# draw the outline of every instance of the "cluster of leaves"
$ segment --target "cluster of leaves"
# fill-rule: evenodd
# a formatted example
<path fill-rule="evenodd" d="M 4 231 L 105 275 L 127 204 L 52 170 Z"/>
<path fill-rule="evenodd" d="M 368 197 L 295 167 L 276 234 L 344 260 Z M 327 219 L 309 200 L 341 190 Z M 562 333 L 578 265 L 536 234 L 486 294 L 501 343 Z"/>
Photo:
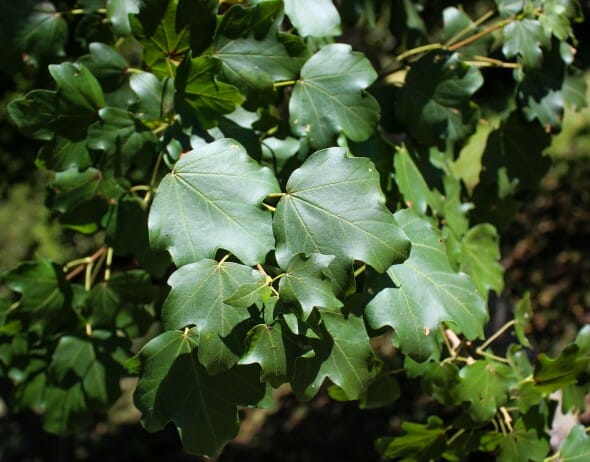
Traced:
<path fill-rule="evenodd" d="M 444 9 L 442 42 L 427 43 L 426 28 L 412 2 L 344 1 L 338 10 L 331 0 L 258 0 L 222 3 L 210 0 L 86 0 L 63 12 L 49 2 L 36 3 L 23 28 L 22 48 L 31 64 L 63 56 L 72 30 L 84 53 L 48 68 L 56 90 L 35 90 L 8 106 L 11 116 L 23 133 L 43 142 L 36 164 L 54 173 L 46 203 L 63 225 L 80 233 L 102 236 L 104 244 L 92 255 L 59 265 L 47 260 L 25 263 L 3 276 L 15 299 L 0 300 L 0 373 L 13 381 L 12 407 L 43 410 L 46 430 L 67 433 L 109 407 L 117 396 L 119 379 L 132 371 L 140 375 L 134 399 L 147 430 L 158 430 L 171 421 L 177 426 L 188 452 L 215 456 L 238 431 L 238 406 L 268 406 L 272 390 L 287 382 L 301 399 L 311 399 L 328 379 L 332 396 L 374 408 L 399 398 L 394 362 L 377 356 L 369 340 L 390 332 L 406 377 L 421 377 L 425 390 L 441 403 L 464 409 L 460 418 L 446 423 L 433 415 L 426 424 L 405 423 L 405 436 L 378 440 L 377 448 L 388 458 L 459 460 L 472 451 L 496 452 L 502 460 L 540 460 L 549 452 L 546 429 L 552 417 L 549 394 L 563 389 L 565 409 L 582 408 L 590 353 L 587 329 L 556 358 L 527 359 L 525 328 L 531 311 L 527 297 L 516 307 L 515 320 L 484 340 L 487 293 L 503 289 L 496 227 L 510 218 L 516 192 L 533 189 L 548 165 L 541 153 L 560 124 L 564 104 L 584 106 L 582 81 L 573 66 L 571 22 L 580 16 L 576 1 L 499 1 L 483 18 L 474 21 L 461 8 Z M 511 89 L 504 109 L 498 111 L 483 153 L 480 179 L 474 191 L 467 191 L 454 163 L 489 109 L 482 95 L 495 72 L 502 72 Z M 400 43 L 395 67 L 378 75 L 365 55 L 336 40 L 348 22 L 372 28 L 378 19 Z M 564 461 L 590 446 L 583 429 L 575 428 L 559 451 Z M 518 340 L 503 357 L 493 353 L 492 342 L 513 326 Z M 136 355 L 135 344 L 147 342 Z"/>

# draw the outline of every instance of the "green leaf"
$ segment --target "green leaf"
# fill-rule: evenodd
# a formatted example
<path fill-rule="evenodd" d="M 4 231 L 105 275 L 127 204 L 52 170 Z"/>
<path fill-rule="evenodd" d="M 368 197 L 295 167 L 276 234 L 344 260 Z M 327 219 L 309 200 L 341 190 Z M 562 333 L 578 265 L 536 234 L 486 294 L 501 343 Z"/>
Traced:
<path fill-rule="evenodd" d="M 455 7 L 448 7 L 443 10 L 443 41 L 447 44 L 451 41 L 455 43 L 460 40 L 466 39 L 483 30 L 473 22 L 463 9 Z M 467 46 L 461 47 L 461 54 L 469 56 L 488 56 L 489 48 L 493 41 L 492 35 L 485 35 Z"/>
<path fill-rule="evenodd" d="M 294 255 L 290 260 L 287 266 L 285 275 L 280 279 L 279 292 L 281 298 L 286 301 L 298 302 L 302 308 L 304 319 L 308 318 L 315 307 L 331 310 L 337 310 L 343 306 L 342 302 L 336 297 L 332 284 L 326 274 L 330 263 L 334 260 L 334 256 L 330 256 L 314 253 L 307 256 L 300 254 Z"/>
<path fill-rule="evenodd" d="M 189 42 L 194 55 L 200 55 L 210 44 L 214 34 L 216 25 L 216 14 L 218 7 L 218 0 L 180 0 L 176 12 L 176 28 L 180 29 L 186 26 L 190 29 L 190 37 Z"/>
<path fill-rule="evenodd" d="M 104 96 L 100 85 L 92 73 L 83 64 L 62 63 L 61 65 L 49 65 L 49 72 L 56 82 L 60 91 L 61 97 L 70 104 L 87 112 L 93 113 L 105 105 Z"/>
<path fill-rule="evenodd" d="M 562 92 L 563 99 L 567 106 L 576 111 L 581 109 L 587 107 L 586 95 L 587 91 L 587 86 L 585 74 L 581 70 L 574 68 L 570 68 L 563 83 Z"/>
<path fill-rule="evenodd" d="M 533 377 L 538 388 L 548 393 L 555 391 L 567 385 L 577 383 L 578 376 L 584 372 L 590 363 L 590 353 L 582 350 L 578 344 L 572 343 L 565 347 L 558 357 L 551 358 L 541 352 L 537 358 L 535 365 Z"/>
<path fill-rule="evenodd" d="M 149 245 L 148 226 L 148 211 L 147 206 L 141 198 L 124 196 L 118 200 L 116 205 L 112 207 L 106 222 L 106 243 L 111 246 L 116 254 L 121 256 L 134 254 L 141 266 L 158 278 L 162 277 L 170 263 L 168 252 L 152 250 Z"/>
<path fill-rule="evenodd" d="M 278 322 L 271 325 L 261 324 L 256 326 L 250 330 L 246 338 L 247 349 L 245 353 L 239 361 L 239 364 L 259 364 L 261 368 L 261 373 L 260 380 L 270 383 L 275 389 L 290 379 L 292 364 L 294 360 L 292 350 L 296 349 L 294 340 L 292 339 L 288 329 L 284 328 L 282 323 Z"/>
<path fill-rule="evenodd" d="M 112 403 L 118 396 L 120 375 L 113 366 L 112 361 L 108 362 L 106 355 L 98 353 L 90 340 L 69 336 L 62 336 L 53 354 L 52 362 L 49 367 L 49 372 L 57 380 L 60 385 L 65 385 L 69 379 L 69 374 L 73 374 L 79 379 L 88 401 L 96 404 L 103 408 Z"/>
<path fill-rule="evenodd" d="M 76 382 L 68 388 L 64 388 L 53 386 L 47 386 L 44 390 L 44 398 L 45 406 L 43 418 L 43 429 L 48 432 L 58 434 L 68 434 L 80 429 L 81 426 L 87 425 L 90 418 L 84 391 L 80 382 Z"/>
<path fill-rule="evenodd" d="M 138 0 L 107 0 L 107 9 L 106 14 L 116 33 L 120 35 L 129 35 L 131 32 L 131 27 L 128 19 L 129 14 L 135 14 L 139 13 L 139 9 Z"/>
<path fill-rule="evenodd" d="M 392 215 L 387 209 L 380 185 L 379 175 L 374 166 L 367 158 L 349 158 L 343 148 L 331 148 L 317 152 L 306 160 L 302 166 L 293 172 L 286 186 L 287 194 L 282 197 L 277 205 L 273 225 L 277 240 L 276 256 L 280 265 L 285 268 L 291 257 L 299 253 L 333 255 L 339 258 L 361 260 L 383 273 L 392 263 L 404 261 L 409 249 L 409 244 Z"/>
<path fill-rule="evenodd" d="M 56 173 L 54 181 L 52 185 L 56 192 L 50 203 L 52 208 L 62 213 L 68 212 L 84 202 L 88 201 L 96 194 L 103 179 L 102 174 L 99 170 L 91 167 L 80 173 L 77 168 L 71 168 L 65 171 Z"/>
<path fill-rule="evenodd" d="M 524 4 L 522 0 L 495 0 L 499 11 L 502 17 L 507 17 L 518 14 L 523 10 Z"/>
<path fill-rule="evenodd" d="M 301 36 L 308 37 L 306 36 L 321 37 L 336 36 L 341 34 L 340 16 L 336 8 L 331 0 L 285 0 L 285 12 Z"/>
<path fill-rule="evenodd" d="M 459 372 L 461 380 L 456 387 L 457 399 L 461 402 L 465 402 L 469 403 L 469 414 L 477 421 L 487 421 L 492 418 L 496 412 L 498 407 L 506 403 L 508 396 L 508 391 L 514 380 L 510 368 L 503 364 L 496 361 L 488 360 L 479 360 L 471 364 L 463 367 Z"/>
<path fill-rule="evenodd" d="M 362 409 L 377 409 L 391 404 L 399 399 L 401 395 L 400 383 L 391 375 L 391 371 L 382 371 L 372 383 L 371 382 L 359 399 L 359 407 Z"/>
<path fill-rule="evenodd" d="M 332 44 L 324 47 L 316 53 L 302 66 L 300 78 L 294 86 L 289 105 L 291 130 L 296 135 L 309 138 L 311 144 L 317 148 L 327 147 L 333 144 L 337 135 L 342 133 L 355 142 L 366 140 L 374 132 L 379 116 L 379 106 L 376 100 L 364 90 L 376 80 L 377 75 L 367 58 L 359 52 L 353 52 L 350 46 L 345 44 Z"/>
<path fill-rule="evenodd" d="M 216 457 L 221 451 L 224 445 L 238 433 L 238 417 L 236 404 L 255 404 L 264 396 L 264 387 L 255 385 L 258 380 L 258 369 L 249 367 L 239 367 L 211 377 L 197 359 L 197 346 L 199 339 L 195 328 L 182 331 L 165 332 L 149 342 L 140 352 L 143 369 L 135 394 L 134 400 L 137 407 L 142 413 L 142 423 L 148 431 L 158 431 L 171 421 L 177 426 L 185 448 L 189 453 Z"/>
<path fill-rule="evenodd" d="M 514 426 L 514 431 L 503 437 L 500 446 L 500 452 L 497 459 L 500 462 L 519 462 L 542 461 L 549 451 L 549 442 L 545 439 L 541 439 L 534 428 L 527 429 L 522 419 L 519 419 Z"/>
<path fill-rule="evenodd" d="M 22 133 L 31 138 L 41 140 L 48 140 L 52 138 L 53 134 L 53 121 L 55 117 L 55 105 L 56 103 L 55 92 L 44 90 L 33 90 L 23 97 L 16 99 L 8 104 L 7 109 L 8 113 L 13 121 L 18 127 Z"/>
<path fill-rule="evenodd" d="M 139 15 L 128 17 L 134 34 L 143 47 L 143 62 L 160 79 L 166 76 L 174 77 L 176 68 L 189 50 L 189 35 L 186 27 L 176 28 L 176 16 L 178 0 L 149 0 L 142 2 Z"/>
<path fill-rule="evenodd" d="M 504 270 L 500 262 L 499 237 L 495 227 L 489 224 L 479 224 L 469 230 L 461 242 L 460 270 L 470 275 L 473 279 L 480 293 L 485 296 L 492 290 L 499 294 L 501 293 L 504 285 L 503 277 Z"/>
<path fill-rule="evenodd" d="M 365 312 L 369 325 L 373 328 L 377 329 L 387 326 L 393 327 L 401 348 L 407 354 L 419 361 L 425 360 L 439 348 L 437 333 L 441 324 L 444 323 L 456 332 L 462 332 L 468 339 L 481 338 L 483 334 L 483 327 L 488 317 L 485 302 L 471 278 L 464 274 L 455 272 L 450 265 L 440 233 L 425 220 L 408 210 L 403 210 L 395 215 L 403 230 L 412 242 L 410 256 L 404 263 L 391 266 L 387 272 L 397 288 L 384 288 L 367 306 Z"/>
<path fill-rule="evenodd" d="M 428 461 L 438 459 L 446 447 L 445 427 L 442 420 L 435 416 L 430 416 L 426 425 L 410 422 L 402 422 L 402 428 L 406 434 L 398 437 L 389 437 L 381 438 L 376 441 L 376 450 L 386 458 L 390 459 L 403 457 L 405 460 Z"/>
<path fill-rule="evenodd" d="M 27 61 L 36 66 L 40 65 L 42 62 L 52 60 L 56 57 L 63 57 L 65 53 L 64 47 L 66 46 L 68 38 L 68 25 L 66 21 L 60 13 L 56 12 L 55 6 L 50 2 L 36 2 L 29 17 L 20 31 L 19 43 L 22 48 L 27 54 Z"/>
<path fill-rule="evenodd" d="M 147 72 L 140 72 L 132 74 L 129 80 L 130 87 L 138 99 L 137 103 L 133 105 L 133 111 L 138 118 L 146 120 L 157 120 L 161 119 L 173 109 L 173 101 L 174 85 L 170 78 L 166 77 L 160 82 L 155 75 Z"/>
<path fill-rule="evenodd" d="M 567 437 L 563 442 L 559 450 L 560 456 L 560 460 L 564 462 L 574 461 L 580 461 L 587 457 L 590 457 L 590 436 L 587 435 L 586 428 L 582 425 L 575 425 L 571 430 Z"/>
<path fill-rule="evenodd" d="M 120 87 L 128 77 L 127 70 L 129 66 L 128 61 L 116 50 L 107 44 L 94 42 L 89 45 L 89 54 L 80 57 L 77 62 L 85 66 L 94 76 L 98 80 L 105 91 L 113 91 Z"/>
<path fill-rule="evenodd" d="M 148 273 L 142 270 L 131 270 L 129 271 L 113 274 L 108 281 L 103 281 L 95 285 L 90 291 L 86 302 L 88 306 L 89 310 L 87 321 L 94 327 L 111 326 L 118 314 L 123 311 L 139 311 L 143 305 L 153 302 L 156 292 Z"/>
<path fill-rule="evenodd" d="M 216 40 L 212 54 L 216 58 L 222 62 L 221 70 L 225 79 L 240 89 L 243 93 L 247 93 L 250 89 L 265 90 L 271 90 L 274 82 L 284 80 L 290 80 L 295 78 L 303 63 L 301 58 L 290 57 L 284 45 L 275 37 L 269 35 L 263 40 L 257 40 L 253 37 L 243 38 L 232 40 L 222 36 Z"/>
<path fill-rule="evenodd" d="M 232 85 L 217 80 L 216 76 L 220 70 L 221 62 L 214 58 L 204 56 L 184 61 L 178 70 L 175 86 L 177 93 L 176 101 L 185 102 L 196 111 L 194 115 L 204 127 L 209 128 L 215 125 L 218 117 L 222 114 L 230 113 L 244 100 L 238 89 Z"/>
<path fill-rule="evenodd" d="M 478 69 L 463 62 L 457 54 L 437 51 L 429 53 L 414 63 L 407 74 L 405 84 L 397 93 L 395 111 L 397 119 L 414 139 L 420 144 L 431 145 L 437 144 L 441 139 L 457 141 L 461 140 L 474 133 L 478 118 L 478 109 L 469 99 L 483 84 L 483 77 Z"/>
<path fill-rule="evenodd" d="M 160 184 L 150 211 L 149 219 L 150 239 L 154 247 L 168 250 L 178 266 L 206 258 L 213 258 L 217 250 L 222 248 L 231 252 L 246 264 L 253 265 L 264 260 L 267 253 L 274 248 L 274 238 L 271 225 L 271 214 L 261 208 L 261 201 L 268 195 L 279 191 L 277 181 L 268 168 L 261 167 L 247 155 L 244 149 L 233 140 L 224 139 L 201 147 L 184 155 L 177 163 L 172 172 L 165 177 Z"/>
<path fill-rule="evenodd" d="M 580 4 L 577 0 L 547 0 L 543 2 L 543 12 L 540 16 L 539 20 L 548 34 L 553 34 L 559 41 L 566 41 L 569 37 L 573 37 L 573 31 L 571 25 L 572 20 L 583 21 L 583 11 Z"/>
<path fill-rule="evenodd" d="M 172 274 L 168 282 L 172 289 L 162 308 L 162 319 L 166 330 L 177 329 L 195 325 L 201 340 L 198 354 L 199 360 L 206 368 L 209 373 L 214 374 L 228 369 L 238 361 L 243 343 L 243 334 L 234 332 L 237 326 L 251 318 L 250 312 L 245 308 L 224 303 L 243 284 L 253 284 L 265 279 L 261 273 L 246 266 L 228 262 L 219 263 L 213 260 L 201 260 L 201 261 L 181 267 Z"/>
<path fill-rule="evenodd" d="M 81 171 L 86 169 L 92 165 L 92 160 L 87 145 L 86 139 L 78 141 L 56 135 L 40 149 L 36 160 L 36 164 L 39 168 L 52 170 L 59 172 L 75 168 Z"/>
<path fill-rule="evenodd" d="M 37 262 L 23 263 L 13 270 L 3 273 L 2 277 L 10 289 L 22 294 L 18 307 L 19 312 L 27 313 L 31 318 L 32 325 L 41 331 L 57 326 L 74 313 L 69 312 L 69 302 L 71 298 L 71 288 L 65 279 L 62 269 L 48 260 L 44 259 Z"/>
<path fill-rule="evenodd" d="M 155 150 L 156 136 L 127 111 L 122 109 L 107 107 L 99 110 L 100 121 L 90 126 L 88 130 L 87 144 L 90 149 L 104 151 L 109 158 L 105 165 L 112 166 L 115 176 L 122 176 L 126 174 L 136 156 L 155 156 Z"/>
<path fill-rule="evenodd" d="M 566 66 L 559 52 L 559 48 L 556 43 L 551 51 L 544 54 L 542 64 L 537 68 L 526 70 L 524 78 L 518 90 L 518 96 L 523 106 L 523 111 L 528 121 L 536 119 L 540 122 L 545 131 L 556 131 L 561 128 L 563 116 L 564 102 L 561 90 L 563 86 L 566 73 Z"/>
<path fill-rule="evenodd" d="M 349 400 L 357 399 L 373 378 L 375 359 L 362 318 L 351 314 L 347 318 L 341 313 L 322 311 L 321 316 L 325 329 L 321 340 L 310 341 L 315 353 L 312 357 L 300 357 L 295 361 L 294 376 L 291 384 L 296 393 L 303 399 L 311 399 L 318 391 L 325 379 L 329 378 L 332 382 L 340 387 Z"/>
<path fill-rule="evenodd" d="M 434 210 L 442 210 L 441 197 L 435 190 L 430 189 L 421 172 L 412 158 L 407 148 L 404 146 L 395 153 L 394 162 L 395 180 L 407 206 L 423 216 L 429 206 Z"/>
<path fill-rule="evenodd" d="M 504 36 L 504 43 L 502 47 L 503 54 L 508 58 L 516 56 L 520 56 L 523 64 L 525 68 L 534 68 L 540 66 L 543 58 L 543 53 L 541 46 L 548 45 L 548 40 L 539 21 L 525 18 L 525 19 L 510 22 L 503 30 Z"/>

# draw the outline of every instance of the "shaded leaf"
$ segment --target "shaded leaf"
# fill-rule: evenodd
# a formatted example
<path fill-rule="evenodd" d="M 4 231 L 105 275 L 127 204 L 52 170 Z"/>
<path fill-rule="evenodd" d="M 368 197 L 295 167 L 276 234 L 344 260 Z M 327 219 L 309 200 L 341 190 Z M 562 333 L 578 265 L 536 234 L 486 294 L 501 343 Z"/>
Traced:
<path fill-rule="evenodd" d="M 295 85 L 289 104 L 291 130 L 296 135 L 309 138 L 311 144 L 318 149 L 332 145 L 336 137 L 341 132 L 353 141 L 364 141 L 374 132 L 379 115 L 379 106 L 376 100 L 364 90 L 376 80 L 377 75 L 367 58 L 359 52 L 353 52 L 351 46 L 344 44 L 332 44 L 324 47 L 312 56 L 302 67 L 300 78 Z"/>
<path fill-rule="evenodd" d="M 137 407 L 142 413 L 142 423 L 148 431 L 156 431 L 162 429 L 170 421 L 174 422 L 180 433 L 185 450 L 190 453 L 214 457 L 218 455 L 225 444 L 238 433 L 238 417 L 236 404 L 256 404 L 264 395 L 264 386 L 255 385 L 258 381 L 258 369 L 248 367 L 239 367 L 211 377 L 197 359 L 197 346 L 199 339 L 196 328 L 176 331 L 165 332 L 149 342 L 139 353 L 143 364 L 142 373 L 135 393 L 134 400 Z"/>
<path fill-rule="evenodd" d="M 565 347 L 561 353 L 555 358 L 551 358 L 542 353 L 537 358 L 535 365 L 533 377 L 538 388 L 548 393 L 555 391 L 568 385 L 577 383 L 577 377 L 586 370 L 590 362 L 590 354 L 582 350 L 578 344 L 572 343 Z"/>
<path fill-rule="evenodd" d="M 514 426 L 513 431 L 502 438 L 500 445 L 500 452 L 497 459 L 500 462 L 519 462 L 540 461 L 544 459 L 550 448 L 549 444 L 547 440 L 539 437 L 536 430 L 532 428 L 527 429 L 522 419 L 519 419 Z"/>
<path fill-rule="evenodd" d="M 309 316 L 314 308 L 323 308 L 334 311 L 343 306 L 342 302 L 336 297 L 332 284 L 326 274 L 327 269 L 335 257 L 314 253 L 307 256 L 300 254 L 295 255 L 289 260 L 284 277 L 280 278 L 279 293 L 282 300 L 300 303 L 305 319 Z"/>
<path fill-rule="evenodd" d="M 508 391 L 514 380 L 510 368 L 503 364 L 495 361 L 487 360 L 478 360 L 472 364 L 465 366 L 459 371 L 460 381 L 456 387 L 457 398 L 459 402 L 465 402 L 469 403 L 469 414 L 477 421 L 486 421 L 492 418 L 496 412 L 498 407 L 503 405 L 508 400 Z"/>
<path fill-rule="evenodd" d="M 376 442 L 376 450 L 386 458 L 397 458 L 404 457 L 404 460 L 429 461 L 439 458 L 446 446 L 445 426 L 440 418 L 431 415 L 428 419 L 427 424 L 420 424 L 412 422 L 402 422 L 402 428 L 406 434 L 396 437 L 389 437 L 379 438 Z"/>
<path fill-rule="evenodd" d="M 243 284 L 253 284 L 265 279 L 264 275 L 246 266 L 229 262 L 219 263 L 213 260 L 201 260 L 201 261 L 181 267 L 172 274 L 168 282 L 172 289 L 162 308 L 162 317 L 165 330 L 178 329 L 195 325 L 201 339 L 198 355 L 200 363 L 204 365 L 209 373 L 214 374 L 228 369 L 237 362 L 242 352 L 243 339 L 238 335 L 232 335 L 232 331 L 241 323 L 250 319 L 251 313 L 245 308 L 224 303 Z"/>
<path fill-rule="evenodd" d="M 92 73 L 82 64 L 62 63 L 61 65 L 49 65 L 49 71 L 56 82 L 60 91 L 61 97 L 70 104 L 87 112 L 94 113 L 104 106 L 104 96 L 100 85 Z"/>
<path fill-rule="evenodd" d="M 45 61 L 64 56 L 65 52 L 64 48 L 68 39 L 68 26 L 66 21 L 61 14 L 57 12 L 54 5 L 48 1 L 42 1 L 35 4 L 30 15 L 27 19 L 19 34 L 19 41 L 22 48 L 27 54 L 27 60 L 34 65 L 38 65 Z"/>
<path fill-rule="evenodd" d="M 295 361 L 294 376 L 291 384 L 296 393 L 303 399 L 310 399 L 317 393 L 323 382 L 327 378 L 340 387 L 349 400 L 357 399 L 373 378 L 375 357 L 370 345 L 362 318 L 350 314 L 347 319 L 340 313 L 322 311 L 321 316 L 325 329 L 322 339 L 310 342 L 314 350 L 314 357 L 300 357 Z"/>
<path fill-rule="evenodd" d="M 175 84 L 177 95 L 176 101 L 184 101 L 196 111 L 195 115 L 201 124 L 207 128 L 214 126 L 218 117 L 222 114 L 232 113 L 236 106 L 243 102 L 243 98 L 237 88 L 226 83 L 218 81 L 216 76 L 220 69 L 221 62 L 213 58 L 204 56 L 184 61 L 178 72 Z"/>
<path fill-rule="evenodd" d="M 483 85 L 483 78 L 479 70 L 461 61 L 458 54 L 436 52 L 427 54 L 412 65 L 406 77 L 405 85 L 397 92 L 395 111 L 397 119 L 419 144 L 434 145 L 441 139 L 452 140 L 461 140 L 473 133 L 477 123 L 478 109 L 470 101 L 471 96 Z"/>
<path fill-rule="evenodd" d="M 470 339 L 483 337 L 483 327 L 488 317 L 485 301 L 479 293 L 471 278 L 462 273 L 456 273 L 451 266 L 439 233 L 424 219 L 420 218 L 408 209 L 395 214 L 404 232 L 412 242 L 410 257 L 403 263 L 391 266 L 387 272 L 397 288 L 385 288 L 375 296 L 367 306 L 365 312 L 369 325 L 373 328 L 377 329 L 387 326 L 393 327 L 397 339 L 402 350 L 416 360 L 425 360 L 439 348 L 439 339 L 436 335 L 442 322 L 457 332 L 461 332 Z"/>

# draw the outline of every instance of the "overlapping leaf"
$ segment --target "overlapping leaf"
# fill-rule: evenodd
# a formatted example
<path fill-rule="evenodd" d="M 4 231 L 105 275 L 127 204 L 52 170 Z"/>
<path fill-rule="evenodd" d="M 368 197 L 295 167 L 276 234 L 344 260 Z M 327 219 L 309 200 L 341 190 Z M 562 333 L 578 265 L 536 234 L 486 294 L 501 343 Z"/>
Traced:
<path fill-rule="evenodd" d="M 462 332 L 469 339 L 483 336 L 483 326 L 487 318 L 485 301 L 470 278 L 462 273 L 456 273 L 451 267 L 439 232 L 409 209 L 397 213 L 396 217 L 403 230 L 412 242 L 412 249 L 409 257 L 404 263 L 390 266 L 388 274 L 397 287 L 384 289 L 367 305 L 366 316 L 369 323 L 374 329 L 386 326 L 393 327 L 402 350 L 415 359 L 424 360 L 439 348 L 436 333 L 443 322 L 458 332 Z"/>
<path fill-rule="evenodd" d="M 325 328 L 324 337 L 320 340 L 311 342 L 315 354 L 298 358 L 295 363 L 294 377 L 291 383 L 297 394 L 304 399 L 310 399 L 317 393 L 323 382 L 327 378 L 340 387 L 349 400 L 357 399 L 373 378 L 375 359 L 362 318 L 351 314 L 347 318 L 341 313 L 323 311 L 321 317 Z"/>
<path fill-rule="evenodd" d="M 461 140 L 474 132 L 477 121 L 477 109 L 469 99 L 483 85 L 483 78 L 479 70 L 463 62 L 457 54 L 434 52 L 428 54 L 413 64 L 407 75 L 405 84 L 400 90 L 396 98 L 395 114 L 399 121 L 419 144 L 435 145 L 441 138 L 452 140 Z"/>
<path fill-rule="evenodd" d="M 267 195 L 278 192 L 279 188 L 276 180 L 269 169 L 260 167 L 234 140 L 222 139 L 188 153 L 179 160 L 172 172 L 165 177 L 160 184 L 150 211 L 149 219 L 150 239 L 153 246 L 169 250 L 176 264 L 181 265 L 213 257 L 218 249 L 223 248 L 233 253 L 246 264 L 254 264 L 264 260 L 265 256 L 274 246 L 270 212 L 262 210 L 261 202 Z"/>
<path fill-rule="evenodd" d="M 253 284 L 265 279 L 261 273 L 243 265 L 225 262 L 219 263 L 213 260 L 203 260 L 181 267 L 173 273 L 168 282 L 171 287 L 171 291 L 162 308 L 162 318 L 166 329 L 177 329 L 194 325 L 199 333 L 201 341 L 198 355 L 200 361 L 212 374 L 227 370 L 237 362 L 242 351 L 243 335 L 232 335 L 232 331 L 242 322 L 252 317 L 247 308 L 231 305 L 224 302 L 242 285 Z"/>
<path fill-rule="evenodd" d="M 548 44 L 548 39 L 543 30 L 541 23 L 533 19 L 526 18 L 521 20 L 510 22 L 504 29 L 504 42 L 502 50 L 507 59 L 516 56 L 520 56 L 525 67 L 534 68 L 540 66 L 543 58 L 543 53 L 541 46 Z"/>
<path fill-rule="evenodd" d="M 385 271 L 393 262 L 401 262 L 407 256 L 409 244 L 392 215 L 384 205 L 384 198 L 380 188 L 379 176 L 374 166 L 367 158 L 349 158 L 343 148 L 332 148 L 317 152 L 292 174 L 286 186 L 287 193 L 278 203 L 273 225 L 277 239 L 277 259 L 284 269 L 291 257 L 297 253 L 333 255 L 339 258 L 358 259 L 372 266 L 378 271 Z"/>
<path fill-rule="evenodd" d="M 367 58 L 360 53 L 352 51 L 350 45 L 340 44 L 332 44 L 326 46 L 312 56 L 302 67 L 300 78 L 295 85 L 289 104 L 291 130 L 297 135 L 308 138 L 314 147 L 323 148 L 332 145 L 337 135 L 341 132 L 353 141 L 364 141 L 374 132 L 379 115 L 379 105 L 373 97 L 365 92 L 366 88 L 376 80 L 377 75 Z"/>
<path fill-rule="evenodd" d="M 129 35 L 131 32 L 131 27 L 129 21 L 129 15 L 138 13 L 139 9 L 138 0 L 107 0 L 107 9 L 106 14 L 116 32 L 121 35 Z"/>
<path fill-rule="evenodd" d="M 284 329 L 282 322 L 278 322 L 272 325 L 261 324 L 254 327 L 248 334 L 246 341 L 248 346 L 247 350 L 240 360 L 238 364 L 259 364 L 261 368 L 261 374 L 260 379 L 269 383 L 276 388 L 289 380 L 294 359 L 293 352 L 296 348 L 295 343 L 288 329 Z"/>
<path fill-rule="evenodd" d="M 292 257 L 287 266 L 285 275 L 280 279 L 279 290 L 280 297 L 284 300 L 298 302 L 302 309 L 305 318 L 307 318 L 315 307 L 326 308 L 324 309 L 335 310 L 343 306 L 342 302 L 337 298 L 334 292 L 333 285 L 325 273 L 335 257 L 315 253 L 308 256 L 298 254 Z"/>
<path fill-rule="evenodd" d="M 176 425 L 183 440 L 184 447 L 188 452 L 213 457 L 217 456 L 225 444 L 238 433 L 238 417 L 236 404 L 255 404 L 264 396 L 264 387 L 258 384 L 258 372 L 256 368 L 242 366 L 211 377 L 197 359 L 197 346 L 200 339 L 195 328 L 183 332 L 175 331 L 165 332 L 149 342 L 140 352 L 143 368 L 135 395 L 135 404 L 143 414 L 142 423 L 148 431 L 158 431 L 171 421 Z"/>
<path fill-rule="evenodd" d="M 487 360 L 479 360 L 474 363 L 466 366 L 461 369 L 459 373 L 461 380 L 456 388 L 457 398 L 460 402 L 466 402 L 470 404 L 469 413 L 476 421 L 485 421 L 491 419 L 496 412 L 498 407 L 504 404 L 508 398 L 508 391 L 513 381 L 510 368 L 503 364 L 495 361 Z"/>
<path fill-rule="evenodd" d="M 560 456 L 560 460 L 564 462 L 577 461 L 585 459 L 586 457 L 590 457 L 590 436 L 587 435 L 586 428 L 582 425 L 575 425 L 571 430 L 567 437 L 563 442 L 559 450 Z"/>
<path fill-rule="evenodd" d="M 177 77 L 175 81 L 175 87 L 177 91 L 177 104 L 185 102 L 195 110 L 195 116 L 203 126 L 210 128 L 216 124 L 219 115 L 232 112 L 237 106 L 243 102 L 243 98 L 236 87 L 217 80 L 217 75 L 222 62 L 210 57 L 204 56 L 184 61 L 183 65 L 179 68 Z"/>
<path fill-rule="evenodd" d="M 410 422 L 404 422 L 402 425 L 405 434 L 398 437 L 390 437 L 380 438 L 376 443 L 377 450 L 386 458 L 396 458 L 403 457 L 421 461 L 431 460 L 441 454 L 446 446 L 446 429 L 441 419 L 432 415 L 428 420 L 427 424 L 422 424 Z"/>

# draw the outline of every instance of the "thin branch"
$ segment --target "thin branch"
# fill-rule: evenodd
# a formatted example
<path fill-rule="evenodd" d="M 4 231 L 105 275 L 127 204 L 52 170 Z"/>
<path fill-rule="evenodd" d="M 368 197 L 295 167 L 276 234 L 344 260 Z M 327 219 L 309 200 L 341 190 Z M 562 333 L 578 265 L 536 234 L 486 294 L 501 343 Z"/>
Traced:
<path fill-rule="evenodd" d="M 511 320 L 506 323 L 484 342 L 478 349 L 483 351 L 484 350 L 502 335 L 509 329 L 516 324 L 516 320 Z"/>
<path fill-rule="evenodd" d="M 448 47 L 454 43 L 466 34 L 473 30 L 493 16 L 497 10 L 493 9 L 487 12 L 479 18 L 457 33 L 448 40 L 444 45 Z"/>
<path fill-rule="evenodd" d="M 509 24 L 516 19 L 515 15 L 508 18 L 490 26 L 483 30 L 471 36 L 448 47 L 448 50 L 453 51 L 457 50 L 471 44 L 476 41 L 504 27 Z"/>
<path fill-rule="evenodd" d="M 278 88 L 282 87 L 295 85 L 297 81 L 295 80 L 284 80 L 286 81 L 281 81 L 273 83 L 273 88 Z"/>
<path fill-rule="evenodd" d="M 406 51 L 396 56 L 397 61 L 402 61 L 408 58 L 417 54 L 423 53 L 428 51 L 441 49 L 445 47 L 440 43 L 430 43 L 432 44 L 423 45 Z"/>

